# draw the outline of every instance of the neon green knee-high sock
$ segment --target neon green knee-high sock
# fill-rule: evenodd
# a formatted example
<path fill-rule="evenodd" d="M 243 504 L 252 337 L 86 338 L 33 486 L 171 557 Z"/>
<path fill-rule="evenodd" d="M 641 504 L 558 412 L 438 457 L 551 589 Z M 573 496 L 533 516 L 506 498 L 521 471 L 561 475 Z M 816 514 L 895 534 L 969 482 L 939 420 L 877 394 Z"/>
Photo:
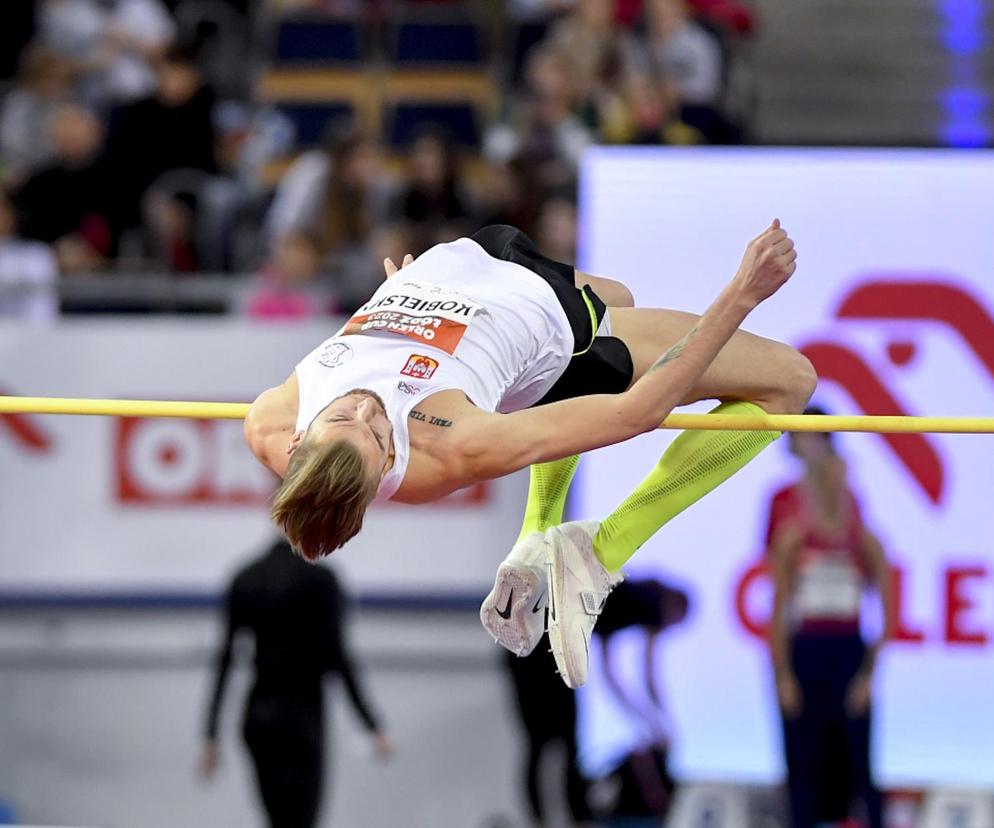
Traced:
<path fill-rule="evenodd" d="M 609 571 L 617 571 L 659 529 L 671 519 L 728 479 L 781 435 L 775 432 L 686 431 L 675 439 L 652 471 L 626 500 L 603 521 L 593 542 L 596 556 Z M 734 414 L 764 414 L 763 410 L 751 402 L 732 402 L 719 405 L 711 413 Z"/>
<path fill-rule="evenodd" d="M 529 487 L 525 513 L 518 542 L 534 531 L 544 531 L 551 526 L 561 522 L 565 506 L 567 493 L 579 462 L 579 455 L 574 455 L 560 460 L 531 465 Z"/>

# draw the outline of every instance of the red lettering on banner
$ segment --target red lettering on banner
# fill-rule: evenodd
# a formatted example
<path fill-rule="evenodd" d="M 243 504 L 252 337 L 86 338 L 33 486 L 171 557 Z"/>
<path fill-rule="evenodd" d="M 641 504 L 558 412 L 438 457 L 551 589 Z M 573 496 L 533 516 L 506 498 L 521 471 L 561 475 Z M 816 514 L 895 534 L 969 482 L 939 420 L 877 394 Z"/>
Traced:
<path fill-rule="evenodd" d="M 963 591 L 963 584 L 970 579 L 987 577 L 986 567 L 978 566 L 957 567 L 948 569 L 945 574 L 945 595 L 946 601 L 945 624 L 945 640 L 951 644 L 985 645 L 988 640 L 987 634 L 981 630 L 969 629 L 964 617 L 976 604 Z"/>
<path fill-rule="evenodd" d="M 251 454 L 245 446 L 240 423 L 223 421 L 121 418 L 117 420 L 115 439 L 115 475 L 117 500 L 129 505 L 260 505 L 266 502 L 275 485 L 275 479 Z"/>
<path fill-rule="evenodd" d="M 970 623 L 970 613 L 978 608 L 978 603 L 966 594 L 967 582 L 973 579 L 986 579 L 990 573 L 984 565 L 960 566 L 951 565 L 945 569 L 943 576 L 944 584 L 943 601 L 936 614 L 943 624 L 941 634 L 936 624 L 935 632 L 928 635 L 906 616 L 906 590 L 905 571 L 895 566 L 891 571 L 894 612 L 893 641 L 920 646 L 929 640 L 961 645 L 986 646 L 990 641 L 990 631 L 981 629 Z M 765 601 L 755 591 L 771 587 L 768 581 L 770 574 L 765 562 L 760 561 L 750 565 L 741 572 L 735 587 L 734 600 L 735 617 L 743 630 L 751 636 L 765 640 L 768 633 L 771 601 Z"/>
<path fill-rule="evenodd" d="M 899 567 L 891 567 L 891 585 L 893 601 L 894 622 L 893 629 L 893 640 L 901 642 L 920 643 L 925 639 L 924 633 L 919 629 L 915 629 L 906 621 L 904 613 L 904 571 Z"/>
<path fill-rule="evenodd" d="M 34 452 L 47 452 L 52 446 L 52 440 L 49 436 L 41 427 L 36 418 L 23 414 L 6 413 L 8 414 L 0 414 L 0 423 L 4 424 L 14 439 L 21 447 Z M 8 395 L 7 389 L 0 388 L 0 395 Z"/>
<path fill-rule="evenodd" d="M 735 593 L 735 611 L 741 625 L 751 635 L 765 639 L 768 633 L 769 625 L 769 617 L 759 618 L 752 616 L 748 599 L 751 589 L 758 585 L 761 581 L 769 577 L 769 571 L 767 565 L 761 561 L 749 567 L 742 575 L 737 585 Z"/>

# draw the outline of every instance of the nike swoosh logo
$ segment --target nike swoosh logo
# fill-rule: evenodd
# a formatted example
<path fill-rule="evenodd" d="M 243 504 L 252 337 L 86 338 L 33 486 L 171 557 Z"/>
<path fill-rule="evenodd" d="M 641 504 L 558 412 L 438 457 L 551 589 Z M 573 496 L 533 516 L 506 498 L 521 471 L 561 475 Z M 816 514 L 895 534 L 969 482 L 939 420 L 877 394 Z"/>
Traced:
<path fill-rule="evenodd" d="M 511 608 L 514 593 L 512 588 L 509 594 L 506 604 L 503 610 L 497 607 L 496 611 L 498 615 L 506 620 L 510 618 L 511 612 Z"/>
<path fill-rule="evenodd" d="M 536 602 L 531 611 L 533 614 L 539 612 L 543 609 L 540 605 L 545 594 L 544 590 L 539 596 Z"/>

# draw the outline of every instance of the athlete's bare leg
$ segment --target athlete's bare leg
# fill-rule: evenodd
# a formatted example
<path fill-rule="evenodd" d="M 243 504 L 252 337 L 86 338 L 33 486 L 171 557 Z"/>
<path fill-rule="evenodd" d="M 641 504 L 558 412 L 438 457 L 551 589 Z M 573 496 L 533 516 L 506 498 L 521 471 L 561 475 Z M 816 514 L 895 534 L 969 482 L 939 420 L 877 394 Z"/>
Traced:
<path fill-rule="evenodd" d="M 807 360 L 790 346 L 741 331 L 735 334 L 683 403 L 687 404 L 706 399 L 752 401 L 769 413 L 794 413 L 803 410 L 816 381 L 814 372 Z M 688 332 L 698 318 L 696 314 L 664 309 L 635 308 L 631 291 L 621 282 L 575 270 L 576 286 L 589 285 L 609 307 L 612 334 L 626 342 L 634 360 L 636 380 L 650 367 L 666 349 Z"/>
<path fill-rule="evenodd" d="M 814 388 L 817 378 L 813 368 L 806 358 L 790 346 L 738 330 L 704 373 L 682 404 L 708 399 L 752 401 L 768 413 L 797 413 L 803 410 Z M 610 307 L 612 334 L 626 342 L 634 362 L 635 379 L 640 378 L 658 358 L 692 328 L 698 318 L 696 314 L 664 309 Z"/>
<path fill-rule="evenodd" d="M 635 306 L 633 295 L 627 286 L 618 281 L 604 277 L 596 276 L 574 269 L 574 280 L 577 288 L 589 285 L 601 300 L 610 308 L 614 307 L 621 308 L 630 308 Z"/>

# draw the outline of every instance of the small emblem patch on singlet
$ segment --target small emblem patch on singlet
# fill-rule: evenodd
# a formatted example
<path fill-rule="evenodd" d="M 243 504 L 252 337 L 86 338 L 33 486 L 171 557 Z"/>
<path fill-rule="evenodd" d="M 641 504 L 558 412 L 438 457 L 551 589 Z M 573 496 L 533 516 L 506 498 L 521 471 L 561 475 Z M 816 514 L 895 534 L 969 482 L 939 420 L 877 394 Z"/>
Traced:
<path fill-rule="evenodd" d="M 398 381 L 397 389 L 408 395 L 415 395 L 421 393 L 422 389 L 412 385 L 403 381 Z"/>
<path fill-rule="evenodd" d="M 339 342 L 331 342 L 326 344 L 317 357 L 317 361 L 322 365 L 329 368 L 334 368 L 344 364 L 350 361 L 353 355 L 352 348 L 347 344 Z"/>
<path fill-rule="evenodd" d="M 413 378 L 426 380 L 432 377 L 439 365 L 438 361 L 430 357 L 417 354 L 411 354 L 400 373 Z"/>

